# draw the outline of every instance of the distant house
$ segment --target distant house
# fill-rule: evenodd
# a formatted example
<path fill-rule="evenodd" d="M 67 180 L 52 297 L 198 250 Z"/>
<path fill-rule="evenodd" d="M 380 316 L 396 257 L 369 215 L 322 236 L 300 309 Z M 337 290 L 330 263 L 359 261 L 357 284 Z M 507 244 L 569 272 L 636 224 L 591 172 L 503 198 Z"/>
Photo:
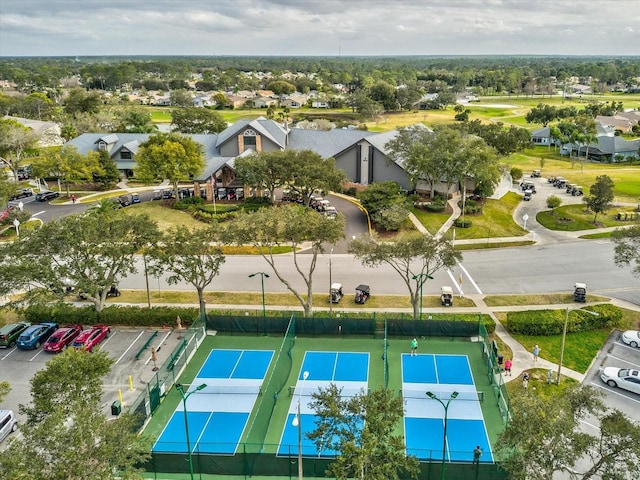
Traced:
<path fill-rule="evenodd" d="M 270 106 L 277 106 L 277 100 L 267 97 L 260 97 L 252 99 L 252 101 L 254 108 L 267 108 Z"/>
<path fill-rule="evenodd" d="M 437 99 L 438 95 L 439 94 L 435 93 L 433 94 L 426 94 L 419 100 L 412 105 L 413 109 L 424 110 L 429 109 L 432 102 Z"/>
<path fill-rule="evenodd" d="M 236 95 L 227 94 L 226 97 L 230 106 L 235 109 L 243 107 L 245 103 L 249 100 L 245 97 L 240 96 Z"/>
<path fill-rule="evenodd" d="M 311 105 L 313 109 L 314 108 L 330 108 L 330 105 L 328 101 L 320 100 L 314 100 Z"/>
<path fill-rule="evenodd" d="M 621 112 L 612 116 L 606 116 L 600 115 L 595 118 L 596 122 L 601 123 L 599 124 L 610 126 L 617 130 L 621 131 L 623 133 L 630 133 L 633 127 L 640 122 L 640 111 L 634 110 L 635 111 Z"/>
<path fill-rule="evenodd" d="M 303 96 L 291 96 L 281 100 L 280 105 L 281 107 L 296 108 L 300 108 L 305 106 L 309 97 Z"/>
<path fill-rule="evenodd" d="M 61 135 L 61 129 L 59 124 L 55 122 L 37 120 L 19 117 L 10 116 L 6 116 L 3 118 L 14 120 L 22 125 L 31 129 L 38 138 L 38 147 L 44 147 L 59 146 L 64 144 L 64 140 Z"/>
<path fill-rule="evenodd" d="M 216 103 L 211 99 L 211 97 L 207 95 L 201 95 L 203 96 L 198 96 L 194 97 L 193 101 L 193 105 L 196 107 L 205 107 L 212 106 Z"/>
<path fill-rule="evenodd" d="M 546 146 L 553 145 L 552 140 L 550 134 L 550 127 L 547 126 L 533 131 L 531 134 L 531 140 L 534 145 L 544 145 Z"/>

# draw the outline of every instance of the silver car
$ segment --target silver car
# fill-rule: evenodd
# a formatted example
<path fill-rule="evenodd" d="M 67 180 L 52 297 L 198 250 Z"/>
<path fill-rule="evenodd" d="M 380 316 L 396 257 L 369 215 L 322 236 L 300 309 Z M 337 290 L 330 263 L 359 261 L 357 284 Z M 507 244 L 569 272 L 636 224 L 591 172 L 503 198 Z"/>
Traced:
<path fill-rule="evenodd" d="M 11 410 L 0 410 L 0 442 L 5 439 L 8 435 L 16 430 L 17 426 L 17 421 L 14 412 Z"/>
<path fill-rule="evenodd" d="M 629 330 L 624 332 L 621 336 L 621 340 L 625 343 L 635 348 L 640 347 L 640 331 Z"/>
<path fill-rule="evenodd" d="M 617 387 L 640 395 L 640 371 L 633 369 L 624 369 L 613 367 L 606 367 L 601 372 L 601 380 L 611 387 Z"/>

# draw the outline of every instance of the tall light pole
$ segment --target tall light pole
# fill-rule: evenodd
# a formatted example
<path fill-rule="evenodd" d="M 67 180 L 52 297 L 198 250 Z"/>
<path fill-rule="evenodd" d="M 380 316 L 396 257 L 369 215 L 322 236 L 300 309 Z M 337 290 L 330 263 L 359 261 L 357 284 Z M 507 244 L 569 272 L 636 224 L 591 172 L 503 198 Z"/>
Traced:
<path fill-rule="evenodd" d="M 459 393 L 456 391 L 452 392 L 447 402 L 445 403 L 437 397 L 433 392 L 427 391 L 426 394 L 428 397 L 439 402 L 443 406 L 445 414 L 444 417 L 443 447 L 442 463 L 441 472 L 441 479 L 445 480 L 446 470 L 445 458 L 446 452 L 447 425 L 448 406 L 452 400 L 458 397 Z"/>
<path fill-rule="evenodd" d="M 261 275 L 261 283 L 262 299 L 263 321 L 263 335 L 266 335 L 266 311 L 265 296 L 264 281 L 264 277 L 269 278 L 268 274 L 264 272 L 257 272 L 249 275 L 249 279 L 257 275 Z"/>
<path fill-rule="evenodd" d="M 298 476 L 299 480 L 303 479 L 302 449 L 302 437 L 301 410 L 301 398 L 305 383 L 309 375 L 309 371 L 303 371 L 303 379 L 300 390 L 298 396 L 297 409 L 297 413 L 292 422 L 292 425 L 298 429 Z"/>
<path fill-rule="evenodd" d="M 184 389 L 184 385 L 180 384 L 175 384 L 176 388 L 182 397 L 184 414 L 185 426 L 187 448 L 190 476 L 191 480 L 194 480 L 193 466 L 191 449 L 189 435 L 188 422 L 187 407 L 186 402 L 190 395 L 207 387 L 207 385 L 203 384 L 199 385 L 196 389 L 189 392 L 185 394 Z"/>
<path fill-rule="evenodd" d="M 561 369 L 562 369 L 566 338 L 568 323 L 569 315 L 570 311 L 578 310 L 582 309 L 580 308 L 571 309 L 569 306 L 566 309 L 565 319 L 563 329 L 562 339 L 561 344 L 560 361 L 559 362 L 556 383 L 558 386 L 560 382 Z M 600 316 L 597 312 L 586 310 L 582 310 L 583 311 L 594 316 Z"/>
<path fill-rule="evenodd" d="M 332 259 L 333 247 L 330 251 L 329 264 L 329 294 L 330 312 L 331 315 L 332 311 L 332 303 L 333 305 L 332 297 L 332 293 L 331 289 L 332 285 Z"/>
<path fill-rule="evenodd" d="M 427 279 L 432 279 L 433 281 L 433 277 L 425 273 L 421 273 L 419 274 L 413 275 L 413 279 L 417 281 L 417 286 L 419 286 L 420 292 L 420 314 L 419 319 L 422 320 L 423 300 L 423 286 Z"/>

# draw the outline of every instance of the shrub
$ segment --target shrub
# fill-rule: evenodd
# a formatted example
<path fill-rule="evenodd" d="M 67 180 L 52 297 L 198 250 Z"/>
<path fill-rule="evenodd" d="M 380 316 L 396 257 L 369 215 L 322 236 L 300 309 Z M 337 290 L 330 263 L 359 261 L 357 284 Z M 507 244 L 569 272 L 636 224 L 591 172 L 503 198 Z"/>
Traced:
<path fill-rule="evenodd" d="M 507 327 L 509 332 L 526 335 L 557 335 L 562 334 L 566 314 L 566 310 L 540 310 L 536 311 L 510 312 L 507 317 Z M 587 308 L 599 314 L 595 316 L 580 310 L 574 310 L 570 312 L 567 327 L 567 332 L 572 333 L 588 331 L 611 327 L 617 324 L 622 317 L 622 313 L 618 307 L 608 304 L 602 304 Z"/>
<path fill-rule="evenodd" d="M 521 168 L 517 167 L 512 167 L 510 171 L 511 176 L 513 180 L 520 180 L 523 176 L 523 171 Z"/>
<path fill-rule="evenodd" d="M 388 231 L 396 231 L 400 229 L 404 221 L 409 216 L 409 212 L 402 204 L 395 204 L 387 208 L 381 210 L 372 216 L 372 220 L 382 228 Z"/>
<path fill-rule="evenodd" d="M 167 306 L 147 308 L 116 306 L 106 307 L 98 314 L 92 306 L 82 307 L 76 307 L 66 304 L 54 304 L 28 307 L 22 311 L 25 320 L 34 323 L 45 321 L 54 321 L 61 325 L 72 324 L 92 325 L 98 323 L 104 323 L 108 325 L 129 326 L 150 326 L 161 327 L 165 325 L 174 325 L 178 314 L 187 324 L 192 322 L 199 314 L 198 308 L 165 307 Z"/>
<path fill-rule="evenodd" d="M 427 211 L 436 212 L 441 212 L 445 211 L 446 207 L 445 203 L 439 202 L 433 202 L 425 204 L 424 203 L 424 207 Z"/>
<path fill-rule="evenodd" d="M 460 216 L 455 222 L 455 226 L 459 228 L 470 228 L 472 225 L 472 221 L 469 219 L 462 219 Z"/>
<path fill-rule="evenodd" d="M 547 205 L 548 208 L 553 209 L 558 208 L 562 203 L 562 199 L 556 195 L 552 195 L 548 197 L 546 201 Z"/>

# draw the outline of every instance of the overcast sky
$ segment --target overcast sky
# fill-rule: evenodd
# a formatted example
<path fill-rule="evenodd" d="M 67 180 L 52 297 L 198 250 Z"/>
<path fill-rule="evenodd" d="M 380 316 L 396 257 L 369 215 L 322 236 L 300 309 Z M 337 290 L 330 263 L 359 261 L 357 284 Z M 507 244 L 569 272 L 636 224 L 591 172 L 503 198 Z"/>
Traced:
<path fill-rule="evenodd" d="M 527 54 L 550 55 L 640 55 L 640 0 L 187 0 L 0 0 L 0 56 L 163 55 L 472 55 Z"/>

